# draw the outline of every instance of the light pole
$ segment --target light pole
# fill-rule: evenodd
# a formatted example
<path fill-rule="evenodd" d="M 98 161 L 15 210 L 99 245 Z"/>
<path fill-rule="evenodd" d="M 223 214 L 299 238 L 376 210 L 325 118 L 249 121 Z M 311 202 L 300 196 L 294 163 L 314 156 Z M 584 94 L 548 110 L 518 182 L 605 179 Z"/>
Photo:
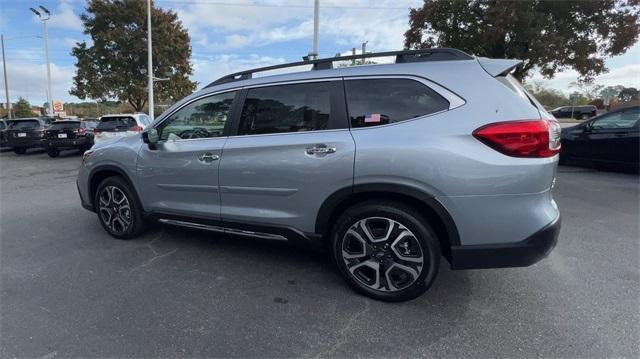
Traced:
<path fill-rule="evenodd" d="M 4 35 L 0 35 L 0 38 L 2 46 L 3 65 L 4 75 L 5 92 L 6 98 L 6 107 L 8 115 L 8 118 L 11 119 L 12 117 L 10 99 L 9 95 L 8 78 L 6 64 L 6 58 L 4 44 Z"/>
<path fill-rule="evenodd" d="M 308 54 L 308 58 L 313 60 L 314 59 L 318 59 L 319 55 L 318 45 L 319 25 L 319 0 L 315 0 L 314 3 L 314 23 L 313 44 L 312 51 Z"/>
<path fill-rule="evenodd" d="M 153 75 L 152 44 L 152 37 L 151 14 L 151 0 L 147 0 L 147 20 L 148 42 L 148 110 L 148 115 L 153 121 L 154 117 L 154 100 L 153 87 L 154 79 Z"/>
<path fill-rule="evenodd" d="M 33 8 L 30 8 L 31 11 L 39 17 L 43 24 L 44 34 L 45 48 L 45 52 L 47 71 L 47 86 L 48 90 L 47 93 L 48 111 L 50 115 L 53 115 L 53 109 L 52 96 L 51 83 L 50 64 L 48 46 L 48 33 L 47 22 L 50 18 L 51 14 L 48 9 L 40 5 L 39 7 L 42 12 L 39 11 Z"/>

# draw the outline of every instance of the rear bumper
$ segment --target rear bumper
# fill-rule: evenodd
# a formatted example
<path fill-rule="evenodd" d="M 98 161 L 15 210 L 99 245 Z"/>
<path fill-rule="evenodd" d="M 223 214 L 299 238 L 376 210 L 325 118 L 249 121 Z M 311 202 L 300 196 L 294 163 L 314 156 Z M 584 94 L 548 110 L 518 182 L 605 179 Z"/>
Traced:
<path fill-rule="evenodd" d="M 556 245 L 561 226 L 561 220 L 559 215 L 555 220 L 550 223 L 542 229 L 521 242 L 479 245 L 469 245 L 453 246 L 451 249 L 451 265 L 452 269 L 474 269 L 493 268 L 522 267 L 529 266 L 539 261 L 547 256 Z"/>
<path fill-rule="evenodd" d="M 91 144 L 91 139 L 84 137 L 79 138 L 71 139 L 45 139 L 43 142 L 45 148 L 76 148 L 86 146 Z"/>
<path fill-rule="evenodd" d="M 18 138 L 11 138 L 7 140 L 7 146 L 14 148 L 23 148 L 44 147 L 43 142 L 41 138 L 26 138 L 22 139 Z"/>

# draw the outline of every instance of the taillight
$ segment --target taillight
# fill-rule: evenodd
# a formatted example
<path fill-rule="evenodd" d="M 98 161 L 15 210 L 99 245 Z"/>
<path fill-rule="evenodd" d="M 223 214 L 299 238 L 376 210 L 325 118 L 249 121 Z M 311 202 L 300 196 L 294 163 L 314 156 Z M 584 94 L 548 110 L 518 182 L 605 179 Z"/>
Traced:
<path fill-rule="evenodd" d="M 100 129 L 96 128 L 94 128 L 93 131 L 94 134 L 100 133 L 101 131 Z"/>
<path fill-rule="evenodd" d="M 79 135 L 85 135 L 86 130 L 83 128 L 78 128 L 74 130 L 75 133 Z"/>
<path fill-rule="evenodd" d="M 131 130 L 135 132 L 142 132 L 143 130 L 143 128 L 137 125 L 133 127 L 132 128 Z"/>
<path fill-rule="evenodd" d="M 516 157 L 538 158 L 543 157 L 551 157 L 560 152 L 560 146 L 561 128 L 557 121 L 539 120 L 524 120 L 522 121 L 515 121 L 492 123 L 479 128 L 473 132 L 473 136 L 490 147 L 506 155 Z"/>

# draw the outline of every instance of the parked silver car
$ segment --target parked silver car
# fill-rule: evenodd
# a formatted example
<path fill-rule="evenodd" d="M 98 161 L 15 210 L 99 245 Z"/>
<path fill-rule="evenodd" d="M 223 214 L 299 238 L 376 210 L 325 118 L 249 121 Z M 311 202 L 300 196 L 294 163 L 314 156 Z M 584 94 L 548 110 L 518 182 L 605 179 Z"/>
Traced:
<path fill-rule="evenodd" d="M 139 236 L 148 220 L 228 234 L 294 242 L 307 246 L 323 245 L 329 249 L 342 275 L 357 291 L 378 299 L 392 301 L 412 299 L 427 291 L 437 275 L 441 257 L 445 257 L 454 269 L 530 266 L 548 254 L 555 244 L 560 228 L 559 212 L 552 195 L 560 143 L 560 128 L 556 120 L 509 74 L 521 61 L 477 58 L 455 49 L 431 49 L 339 57 L 275 66 L 225 76 L 177 103 L 155 120 L 141 135 L 104 141 L 85 153 L 77 182 L 83 206 L 96 213 L 104 229 L 116 238 L 127 239 Z M 332 68 L 333 62 L 376 56 L 396 56 L 393 64 Z M 252 73 L 299 65 L 313 65 L 313 70 L 255 78 Z"/>

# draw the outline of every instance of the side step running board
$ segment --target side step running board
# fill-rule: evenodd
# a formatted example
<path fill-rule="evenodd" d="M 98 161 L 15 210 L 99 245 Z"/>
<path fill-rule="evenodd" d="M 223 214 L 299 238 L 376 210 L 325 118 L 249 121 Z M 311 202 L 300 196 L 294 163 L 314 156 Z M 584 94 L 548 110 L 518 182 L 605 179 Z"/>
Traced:
<path fill-rule="evenodd" d="M 287 241 L 287 238 L 281 235 L 237 229 L 203 224 L 178 220 L 160 218 L 159 222 L 167 224 L 191 228 L 221 233 L 226 233 L 243 236 L 254 237 L 266 239 L 275 240 Z"/>

